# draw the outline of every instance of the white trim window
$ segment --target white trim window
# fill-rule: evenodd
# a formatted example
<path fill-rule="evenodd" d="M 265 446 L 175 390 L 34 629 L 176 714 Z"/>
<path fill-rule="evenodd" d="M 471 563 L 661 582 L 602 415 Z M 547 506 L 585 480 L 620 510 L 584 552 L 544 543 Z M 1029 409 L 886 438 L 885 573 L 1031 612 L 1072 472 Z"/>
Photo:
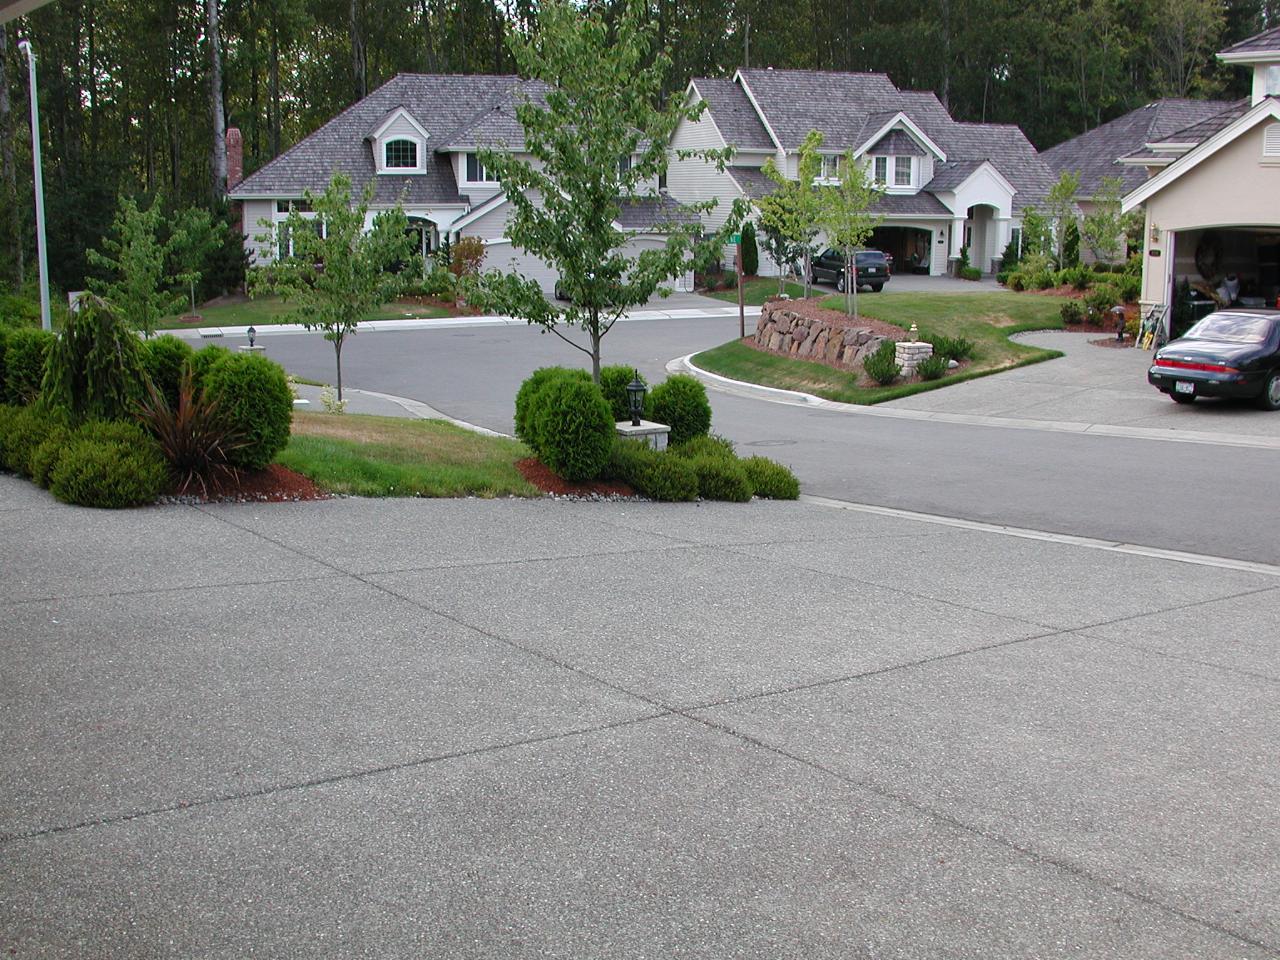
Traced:
<path fill-rule="evenodd" d="M 419 168 L 419 144 L 415 139 L 401 137 L 386 141 L 384 145 L 384 167 L 387 171 L 410 170 L 415 170 Z"/>
<path fill-rule="evenodd" d="M 1280 96 L 1280 64 L 1270 64 L 1263 67 L 1263 96 Z"/>
<path fill-rule="evenodd" d="M 914 158 L 910 156 L 899 155 L 894 157 L 894 187 L 909 187 L 913 186 Z"/>
<path fill-rule="evenodd" d="M 485 168 L 476 153 L 466 153 L 465 158 L 465 171 L 466 181 L 470 183 L 492 183 L 497 182 Z"/>
<path fill-rule="evenodd" d="M 842 155 L 822 155 L 820 169 L 816 180 L 828 182 L 837 182 L 841 177 L 844 159 Z"/>
<path fill-rule="evenodd" d="M 883 187 L 887 185 L 888 177 L 888 167 L 889 157 L 882 155 L 873 156 L 873 180 L 876 185 Z"/>

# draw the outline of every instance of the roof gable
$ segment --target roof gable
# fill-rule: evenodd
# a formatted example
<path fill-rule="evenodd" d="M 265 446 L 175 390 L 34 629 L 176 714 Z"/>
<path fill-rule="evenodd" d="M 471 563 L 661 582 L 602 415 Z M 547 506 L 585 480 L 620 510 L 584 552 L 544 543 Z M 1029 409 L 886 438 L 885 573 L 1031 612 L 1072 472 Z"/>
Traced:
<path fill-rule="evenodd" d="M 387 113 L 381 121 L 374 126 L 367 135 L 367 139 L 376 139 L 380 137 L 399 119 L 404 119 L 412 126 L 424 141 L 431 137 L 429 133 L 407 108 L 401 105 L 394 108 Z"/>
<path fill-rule="evenodd" d="M 727 144 L 731 144 L 738 150 L 773 152 L 776 147 L 746 92 L 734 79 L 706 78 L 697 78 L 689 84 L 707 104 L 707 113 Z"/>
<path fill-rule="evenodd" d="M 1278 26 L 1241 41 L 1219 52 L 1218 57 L 1226 63 L 1246 63 L 1259 61 L 1280 60 L 1280 26 Z"/>

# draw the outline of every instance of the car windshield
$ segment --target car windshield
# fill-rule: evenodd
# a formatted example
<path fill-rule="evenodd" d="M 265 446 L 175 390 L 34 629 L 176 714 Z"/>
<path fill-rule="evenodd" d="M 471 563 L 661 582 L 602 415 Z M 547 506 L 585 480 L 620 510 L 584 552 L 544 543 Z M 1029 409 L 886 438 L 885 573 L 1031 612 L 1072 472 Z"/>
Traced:
<path fill-rule="evenodd" d="M 1185 335 L 1186 339 L 1210 340 L 1243 343 L 1260 343 L 1266 340 L 1271 328 L 1272 321 L 1269 317 L 1253 315 L 1220 313 L 1207 316 L 1194 325 Z"/>
<path fill-rule="evenodd" d="M 885 258 L 883 253 L 876 251 L 868 251 L 856 253 L 856 263 L 859 266 L 874 265 L 880 265 L 886 263 Z"/>

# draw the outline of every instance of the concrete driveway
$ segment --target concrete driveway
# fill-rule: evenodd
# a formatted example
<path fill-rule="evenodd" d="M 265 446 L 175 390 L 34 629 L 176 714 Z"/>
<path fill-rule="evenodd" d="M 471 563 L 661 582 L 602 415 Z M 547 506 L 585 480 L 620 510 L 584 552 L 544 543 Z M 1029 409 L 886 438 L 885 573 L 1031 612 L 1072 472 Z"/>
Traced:
<path fill-rule="evenodd" d="M 841 958 L 1260 958 L 1280 955 L 1279 697 L 1280 570 L 1041 537 L 807 504 L 675 505 L 500 501 L 359 501 L 94 511 L 63 507 L 23 480 L 0 476 L 0 769 L 0 944 L 13 957 Z"/>

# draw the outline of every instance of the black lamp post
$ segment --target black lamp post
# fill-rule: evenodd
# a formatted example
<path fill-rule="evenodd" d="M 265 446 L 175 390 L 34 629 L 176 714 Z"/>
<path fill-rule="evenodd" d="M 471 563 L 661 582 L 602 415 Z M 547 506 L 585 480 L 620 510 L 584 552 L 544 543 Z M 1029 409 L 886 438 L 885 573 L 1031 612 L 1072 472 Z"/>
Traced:
<path fill-rule="evenodd" d="M 632 426 L 639 426 L 641 415 L 643 411 L 646 388 L 644 382 L 640 379 L 638 370 L 633 370 L 633 380 L 626 387 L 629 408 L 632 419 Z"/>
<path fill-rule="evenodd" d="M 257 331 L 252 325 L 246 330 L 250 349 L 253 348 Z"/>

